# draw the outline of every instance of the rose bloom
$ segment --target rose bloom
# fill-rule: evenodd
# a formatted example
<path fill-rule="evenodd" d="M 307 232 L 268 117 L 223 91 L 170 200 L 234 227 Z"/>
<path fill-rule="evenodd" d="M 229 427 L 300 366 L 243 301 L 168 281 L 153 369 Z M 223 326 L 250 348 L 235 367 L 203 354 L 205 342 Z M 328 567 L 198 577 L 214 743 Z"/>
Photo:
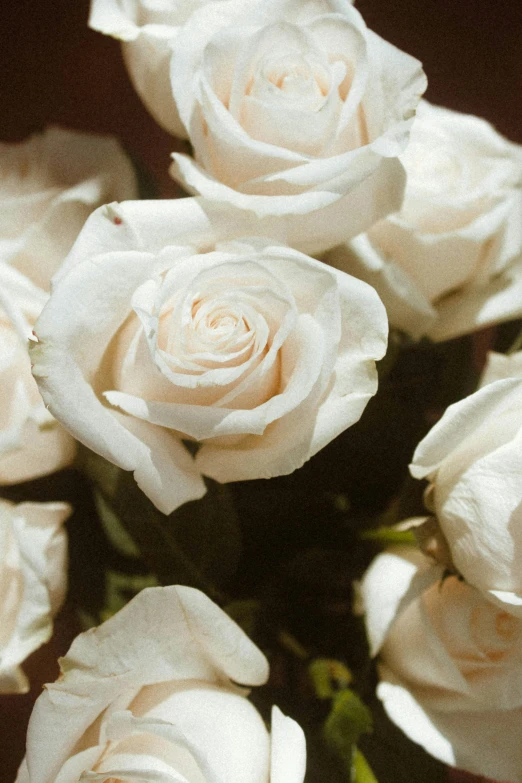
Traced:
<path fill-rule="evenodd" d="M 0 583 L 2 587 L 0 609 L 0 693 L 26 693 L 29 689 L 29 683 L 20 666 L 27 657 L 50 638 L 52 630 L 52 619 L 62 604 L 66 588 L 66 562 L 67 556 L 66 535 L 62 525 L 70 513 L 70 507 L 63 503 L 21 503 L 16 505 L 0 498 Z"/>
<path fill-rule="evenodd" d="M 33 372 L 49 409 L 82 443 L 124 469 L 133 471 L 140 487 L 164 514 L 205 492 L 202 473 L 222 482 L 269 477 L 291 473 L 359 418 L 378 385 L 375 363 L 386 350 L 387 326 L 384 308 L 371 287 L 275 241 L 252 236 L 260 222 L 194 199 L 172 201 L 129 202 L 100 209 L 88 221 L 35 328 L 38 343 L 32 345 Z M 194 459 L 184 447 L 184 439 L 200 445 Z"/>
<path fill-rule="evenodd" d="M 491 382 L 473 394 L 451 406 L 415 450 L 410 471 L 415 478 L 427 478 L 429 482 L 428 500 L 449 546 L 454 565 L 463 576 L 490 599 L 498 602 L 509 612 L 522 616 L 522 574 L 520 566 L 520 549 L 522 545 L 522 452 L 520 446 L 522 430 L 522 379 L 508 378 Z"/>
<path fill-rule="evenodd" d="M 122 39 L 131 77 L 150 110 L 165 128 L 190 139 L 196 159 L 175 153 L 172 173 L 190 192 L 256 212 L 259 216 L 276 215 L 288 219 L 297 235 L 304 229 L 314 237 L 306 252 L 321 251 L 368 228 L 372 223 L 401 206 L 405 173 L 397 158 L 407 144 L 410 125 L 426 82 L 420 63 L 372 33 L 348 0 L 231 0 L 139 1 L 126 11 L 113 0 L 93 0 L 90 24 L 96 29 Z M 171 86 L 164 75 L 170 51 Z M 185 130 L 180 134 L 179 119 Z"/>
<path fill-rule="evenodd" d="M 234 0 L 228 3 L 206 3 L 190 17 L 182 34 L 172 40 L 171 83 L 179 114 L 193 146 L 195 158 L 175 153 L 172 174 L 190 192 L 264 215 L 287 216 L 299 227 L 313 220 L 316 251 L 362 232 L 379 218 L 400 207 L 405 175 L 397 157 L 404 149 L 419 98 L 427 86 L 420 63 L 368 30 L 361 16 L 347 0 L 309 0 L 297 3 L 292 0 Z"/>
<path fill-rule="evenodd" d="M 387 308 L 391 324 L 418 338 L 424 333 L 434 340 L 445 340 L 522 314 L 522 147 L 508 141 L 484 120 L 431 105 L 422 101 L 412 128 L 410 144 L 400 158 L 407 171 L 406 192 L 401 210 L 375 224 L 367 233 L 336 249 L 327 257 L 328 262 L 365 280 L 375 286 Z"/>
<path fill-rule="evenodd" d="M 0 371 L 0 484 L 10 484 L 42 476 L 69 465 L 74 459 L 76 448 L 73 438 L 60 427 L 45 407 L 31 374 L 27 346 L 35 322 L 48 298 L 50 279 L 65 258 L 90 212 L 105 201 L 117 197 L 133 197 L 137 192 L 131 166 L 116 141 L 111 138 L 51 128 L 21 144 L 0 144 L 0 354 L 2 358 Z"/>
<path fill-rule="evenodd" d="M 475 589 L 452 576 L 440 581 L 442 571 L 413 547 L 397 547 L 378 556 L 366 573 L 360 586 L 372 655 L 380 654 L 378 694 L 389 717 L 413 740 L 443 762 L 489 778 L 517 783 L 522 782 L 522 753 L 520 739 L 522 727 L 522 620 L 509 614 L 487 600 Z"/>
<path fill-rule="evenodd" d="M 173 586 L 145 589 L 115 616 L 96 629 L 80 634 L 61 663 L 62 675 L 56 683 L 48 685 L 35 704 L 27 735 L 27 754 L 16 783 L 74 783 L 88 781 L 140 780 L 144 783 L 164 781 L 195 783 L 223 781 L 230 783 L 302 783 L 307 762 L 304 734 L 297 723 L 273 708 L 271 737 L 259 713 L 247 699 L 247 686 L 264 684 L 268 676 L 268 663 L 263 654 L 222 610 L 202 593 L 190 587 Z"/>

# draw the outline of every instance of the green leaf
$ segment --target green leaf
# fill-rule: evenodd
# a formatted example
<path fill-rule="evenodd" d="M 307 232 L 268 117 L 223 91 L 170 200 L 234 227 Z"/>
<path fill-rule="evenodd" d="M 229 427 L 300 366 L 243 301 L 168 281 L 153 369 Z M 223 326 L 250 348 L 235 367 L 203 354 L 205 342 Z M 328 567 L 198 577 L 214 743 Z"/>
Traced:
<path fill-rule="evenodd" d="M 219 587 L 235 573 L 241 552 L 241 531 L 228 488 L 209 480 L 207 493 L 201 500 L 187 503 L 168 516 L 162 514 L 140 490 L 131 474 L 111 465 L 97 455 L 91 454 L 82 462 L 102 498 L 102 510 L 109 537 L 128 550 L 137 551 L 149 571 L 156 576 L 160 584 L 186 584 L 202 590 L 220 605 L 227 601 Z"/>
<path fill-rule="evenodd" d="M 110 542 L 115 549 L 126 557 L 138 558 L 140 554 L 138 547 L 123 525 L 119 518 L 99 491 L 95 489 L 93 494 L 95 505 L 105 533 Z"/>
<path fill-rule="evenodd" d="M 242 540 L 241 529 L 230 488 L 207 478 L 207 494 L 199 500 L 185 504 L 167 518 L 169 527 L 178 544 L 186 555 L 197 568 L 203 578 L 218 586 L 224 585 L 237 571 L 242 548 Z"/>
<path fill-rule="evenodd" d="M 340 689 L 346 689 L 352 680 L 352 676 L 350 670 L 341 662 L 333 659 L 317 658 L 311 662 L 309 669 L 309 673 L 313 683 L 316 695 L 318 699 L 326 699 L 335 698 Z"/>
<path fill-rule="evenodd" d="M 377 779 L 361 751 L 357 748 L 356 748 L 353 755 L 352 778 L 352 783 L 378 783 Z"/>
<path fill-rule="evenodd" d="M 335 695 L 330 713 L 324 725 L 324 735 L 328 746 L 338 754 L 344 761 L 351 770 L 354 747 L 362 734 L 371 733 L 373 729 L 372 715 L 369 709 L 354 691 L 347 689 Z"/>

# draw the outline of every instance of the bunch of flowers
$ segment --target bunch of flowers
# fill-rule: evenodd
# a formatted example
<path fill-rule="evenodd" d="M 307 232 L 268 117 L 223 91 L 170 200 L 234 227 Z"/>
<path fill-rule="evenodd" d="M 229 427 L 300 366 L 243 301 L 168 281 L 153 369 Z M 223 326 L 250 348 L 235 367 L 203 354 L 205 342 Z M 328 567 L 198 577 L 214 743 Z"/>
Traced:
<path fill-rule="evenodd" d="M 428 82 L 419 62 L 372 32 L 350 0 L 92 0 L 89 25 L 119 40 L 133 86 L 156 121 L 185 144 L 172 154 L 170 173 L 188 195 L 178 199 L 141 199 L 133 167 L 116 139 L 52 127 L 22 143 L 0 145 L 0 540 L 0 694 L 24 693 L 30 688 L 23 662 L 52 635 L 52 621 L 67 596 L 84 628 L 60 662 L 61 675 L 36 700 L 16 783 L 290 783 L 395 781 L 393 748 L 405 743 L 383 713 L 428 754 L 407 744 L 408 779 L 442 780 L 447 765 L 511 783 L 522 783 L 522 353 L 516 320 L 522 318 L 522 149 L 479 118 L 432 105 L 422 98 Z M 511 351 L 491 354 L 481 377 L 470 360 L 472 333 L 492 327 Z M 400 444 L 390 474 L 360 481 L 373 452 L 395 426 Z M 441 397 L 415 382 L 416 362 L 427 362 Z M 50 499 L 51 475 L 63 470 L 68 491 Z M 323 466 L 324 478 L 312 484 L 309 465 Z"/>

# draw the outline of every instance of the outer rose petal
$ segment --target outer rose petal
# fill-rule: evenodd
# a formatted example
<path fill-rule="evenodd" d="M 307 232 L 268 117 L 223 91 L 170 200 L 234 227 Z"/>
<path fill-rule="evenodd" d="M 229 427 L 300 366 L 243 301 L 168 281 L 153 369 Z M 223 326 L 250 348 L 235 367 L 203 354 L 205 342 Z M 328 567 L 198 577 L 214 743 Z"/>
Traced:
<path fill-rule="evenodd" d="M 306 743 L 304 734 L 300 726 L 293 720 L 284 715 L 275 705 L 272 709 L 272 738 L 270 783 L 303 783 L 306 769 Z"/>
<path fill-rule="evenodd" d="M 8 485 L 29 480 L 55 472 L 71 465 L 75 457 L 77 445 L 72 437 L 57 423 L 52 424 L 49 429 L 43 431 L 32 421 L 25 428 L 17 449 L 2 456 L 0 460 L 0 485 Z"/>
<path fill-rule="evenodd" d="M 419 551 L 412 547 L 396 547 L 376 557 L 365 574 L 360 586 L 360 594 L 365 610 L 366 629 L 370 645 L 370 653 L 373 657 L 379 653 L 392 624 L 402 609 L 442 576 L 442 569 L 433 566 Z M 393 585 L 393 590 L 383 589 L 383 585 Z"/>
<path fill-rule="evenodd" d="M 324 259 L 327 263 L 362 280 L 372 286 L 385 304 L 389 320 L 392 325 L 417 339 L 424 334 L 436 317 L 436 311 L 400 267 L 392 261 L 386 262 L 372 246 L 366 234 L 361 234 L 348 243 L 337 246 L 327 253 Z"/>
<path fill-rule="evenodd" d="M 270 744 L 268 732 L 260 715 L 248 699 L 228 688 L 220 687 L 199 680 L 163 683 L 155 687 L 142 690 L 131 704 L 128 711 L 112 713 L 105 725 L 106 739 L 118 742 L 95 767 L 100 777 L 91 776 L 86 779 L 94 780 L 115 777 L 127 779 L 131 770 L 138 780 L 150 777 L 143 775 L 144 767 L 163 772 L 162 783 L 196 781 L 242 783 L 246 780 L 256 783 L 264 783 L 267 779 Z M 184 748 L 198 765 L 196 770 L 182 768 L 197 765 L 189 762 L 177 769 L 175 746 Z M 140 741 L 137 752 L 133 752 L 133 739 Z M 155 739 L 167 740 L 168 745 L 155 743 Z M 129 771 L 126 775 L 116 773 L 116 769 Z M 174 746 L 169 754 L 169 743 Z"/>
<path fill-rule="evenodd" d="M 324 224 L 322 213 L 318 212 L 290 219 L 283 217 L 267 217 L 259 220 L 253 213 L 201 198 L 189 198 L 172 200 L 130 201 L 101 207 L 88 220 L 76 243 L 55 278 L 58 283 L 72 266 L 93 255 L 110 247 L 114 250 L 139 249 L 156 252 L 169 245 L 189 245 L 200 251 L 217 242 L 240 237 L 259 236 L 286 243 L 291 247 L 312 255 L 320 252 L 338 240 L 331 237 L 346 237 L 345 220 L 363 222 L 368 216 L 363 215 L 355 192 L 344 197 L 332 209 L 332 226 Z M 401 202 L 404 183 L 404 170 L 396 160 L 386 160 L 381 164 L 382 174 L 369 176 L 361 186 L 366 193 L 371 189 L 371 198 L 376 210 L 372 222 L 393 204 Z"/>
<path fill-rule="evenodd" d="M 508 268 L 502 276 L 489 282 L 487 286 L 479 287 L 471 287 L 458 294 L 450 295 L 441 301 L 438 309 L 439 317 L 436 324 L 430 329 L 429 336 L 436 341 L 448 340 L 461 334 L 480 329 L 505 321 L 522 317 L 522 259 Z"/>
<path fill-rule="evenodd" d="M 519 739 L 522 716 L 522 709 L 443 713 L 430 710 L 420 704 L 415 697 L 383 666 L 381 672 L 383 679 L 377 691 L 390 718 L 414 741 L 420 744 L 431 754 L 443 762 L 489 778 L 517 783 L 522 780 L 522 753 Z"/>
<path fill-rule="evenodd" d="M 519 573 L 519 560 L 518 537 L 522 524 L 522 431 L 509 442 L 478 458 L 461 474 L 453 469 L 451 463 L 443 464 L 438 472 L 435 493 L 441 527 L 446 536 L 451 540 L 451 554 L 456 567 L 470 583 L 486 594 L 491 589 L 498 591 L 512 591 L 522 598 L 522 580 Z"/>
<path fill-rule="evenodd" d="M 411 474 L 416 478 L 424 478 L 434 473 L 448 455 L 456 449 L 490 417 L 497 416 L 509 407 L 522 404 L 522 385 L 518 379 L 512 378 L 490 384 L 462 400 L 448 407 L 444 415 L 417 447 L 410 468 Z"/>
<path fill-rule="evenodd" d="M 2 363 L 0 370 L 0 397 L 2 405 L 0 432 L 0 485 L 16 483 L 42 476 L 71 464 L 76 452 L 76 443 L 51 416 L 45 408 L 31 375 L 27 344 L 33 324 L 48 298 L 46 293 L 32 284 L 30 280 L 7 264 L 0 265 L 0 332 Z"/>
<path fill-rule="evenodd" d="M 522 382 L 520 377 L 509 377 L 499 380 L 492 380 L 470 396 L 449 407 L 441 419 L 417 447 L 409 470 L 415 478 L 428 478 L 431 483 L 430 495 L 441 530 L 447 541 L 455 566 L 468 582 L 480 590 L 487 599 L 503 607 L 510 614 L 522 618 L 522 584 L 518 562 L 519 558 L 522 499 L 521 481 L 522 465 L 520 446 L 522 441 Z"/>
<path fill-rule="evenodd" d="M 133 17 L 136 13 L 127 13 L 117 0 L 92 0 L 89 18 L 89 26 L 93 29 L 122 41 L 122 46 L 125 62 L 134 86 L 147 108 L 154 118 L 164 129 L 181 138 L 186 138 L 186 132 L 180 120 L 172 94 L 169 75 L 170 57 L 169 41 L 179 33 L 179 27 L 175 25 L 152 23 L 138 24 Z M 197 6 L 196 2 L 186 2 L 187 6 Z M 183 21 L 181 10 L 179 22 Z"/>
<path fill-rule="evenodd" d="M 382 679 L 377 688 L 377 694 L 382 701 L 383 705 L 391 720 L 402 729 L 409 738 L 421 745 L 432 755 L 448 765 L 455 765 L 455 758 L 452 746 L 449 740 L 439 731 L 430 718 L 414 698 L 409 690 L 400 684 L 386 666 L 382 665 L 378 669 Z"/>
<path fill-rule="evenodd" d="M 361 233 L 366 227 L 399 208 L 402 201 L 405 183 L 404 169 L 397 159 L 384 159 L 375 170 L 350 192 L 339 197 L 335 193 L 311 191 L 302 200 L 300 196 L 244 196 L 226 186 L 212 182 L 211 189 L 187 186 L 190 192 L 204 192 L 210 203 L 205 209 L 210 210 L 213 201 L 216 208 L 234 208 L 237 213 L 256 214 L 263 219 L 268 234 L 272 227 L 279 232 L 284 231 L 291 246 L 308 253 L 320 253 L 348 238 Z M 307 207 L 315 204 L 316 208 L 307 211 Z"/>
<path fill-rule="evenodd" d="M 46 410 L 31 376 L 26 344 L 35 321 L 47 299 L 51 276 L 56 272 L 91 211 L 108 199 L 131 197 L 137 194 L 135 177 L 130 164 L 115 138 L 80 133 L 51 127 L 19 144 L 0 144 L 0 165 L 2 184 L 0 199 L 0 327 L 8 343 L 10 331 L 18 333 L 20 342 L 10 361 L 2 347 L 3 361 L 0 394 L 3 411 L 0 438 L 0 484 L 10 484 L 42 476 L 69 465 L 75 456 L 76 444 Z"/>

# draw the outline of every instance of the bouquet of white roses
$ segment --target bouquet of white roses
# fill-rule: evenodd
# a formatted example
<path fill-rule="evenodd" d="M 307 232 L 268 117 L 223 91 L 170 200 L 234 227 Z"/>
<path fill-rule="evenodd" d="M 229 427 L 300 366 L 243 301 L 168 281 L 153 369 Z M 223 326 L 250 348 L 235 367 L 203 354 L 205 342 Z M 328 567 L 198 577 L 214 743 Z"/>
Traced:
<path fill-rule="evenodd" d="M 89 27 L 121 42 L 123 59 L 134 88 L 173 151 L 169 170 L 179 197 L 157 198 L 159 182 L 113 137 L 51 126 L 21 142 L 0 144 L 0 695 L 7 705 L 24 699 L 30 714 L 24 758 L 7 748 L 4 768 L 18 770 L 15 783 L 391 783 L 447 780 L 448 767 L 510 783 L 522 783 L 522 444 L 522 149 L 483 119 L 429 103 L 422 97 L 428 83 L 420 62 L 374 33 L 349 0 L 91 0 Z M 36 698 L 43 671 L 32 653 L 51 639 L 57 614 L 58 641 L 60 676 Z"/>

